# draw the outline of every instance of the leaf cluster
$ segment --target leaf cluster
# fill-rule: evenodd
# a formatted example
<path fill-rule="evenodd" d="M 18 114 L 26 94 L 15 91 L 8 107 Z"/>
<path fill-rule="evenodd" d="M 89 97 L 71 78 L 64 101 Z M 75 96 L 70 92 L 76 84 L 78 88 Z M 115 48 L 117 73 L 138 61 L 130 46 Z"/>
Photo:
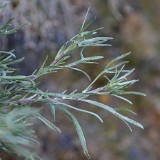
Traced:
<path fill-rule="evenodd" d="M 30 75 L 27 76 L 23 75 L 17 75 L 16 70 L 13 66 L 13 64 L 20 63 L 24 58 L 17 59 L 12 51 L 0 51 L 0 148 L 9 153 L 29 159 L 35 160 L 36 159 L 40 159 L 32 150 L 34 143 L 36 143 L 34 131 L 32 128 L 32 122 L 35 118 L 40 120 L 55 132 L 60 133 L 60 129 L 55 124 L 56 109 L 64 112 L 74 124 L 82 146 L 85 155 L 90 159 L 90 156 L 88 152 L 85 137 L 81 127 L 76 117 L 71 112 L 72 109 L 78 112 L 82 112 L 94 116 L 103 123 L 102 117 L 87 109 L 82 109 L 67 102 L 78 101 L 82 103 L 87 103 L 99 108 L 101 108 L 109 112 L 125 122 L 131 131 L 130 123 L 143 129 L 141 124 L 119 113 L 120 110 L 136 114 L 134 112 L 126 108 L 114 108 L 91 99 L 93 95 L 108 95 L 116 97 L 131 104 L 131 101 L 124 97 L 124 96 L 129 94 L 144 95 L 143 93 L 125 90 L 130 86 L 134 84 L 138 80 L 129 80 L 128 77 L 133 71 L 124 69 L 126 63 L 123 59 L 131 53 L 124 54 L 114 59 L 106 65 L 102 71 L 92 81 L 88 73 L 78 67 L 81 64 L 97 64 L 98 60 L 102 59 L 104 56 L 85 56 L 84 51 L 86 47 L 97 47 L 112 46 L 107 42 L 113 38 L 109 37 L 100 37 L 96 36 L 97 33 L 101 28 L 93 30 L 88 30 L 88 28 L 93 21 L 86 22 L 88 11 L 79 33 L 61 47 L 54 59 L 49 65 L 46 65 L 48 58 L 46 58 L 42 66 Z M 89 85 L 82 91 L 78 91 L 76 90 L 70 93 L 67 90 L 62 93 L 58 92 L 54 92 L 44 91 L 39 88 L 40 78 L 51 73 L 56 75 L 59 70 L 62 70 L 68 68 L 80 72 L 89 79 Z M 47 103 L 53 116 L 53 122 L 51 122 L 38 112 L 42 109 L 41 108 L 37 109 L 31 106 L 38 102 L 39 103 Z M 13 19 L 9 19 L 4 25 L 0 27 L 0 36 L 5 36 L 15 32 L 24 25 L 21 25 L 14 29 L 10 29 Z M 93 87 L 95 82 L 99 80 L 100 76 L 106 78 L 106 84 L 97 88 Z M 78 53 L 80 58 L 78 60 L 71 62 L 68 61 L 72 54 Z M 1 4 L 0 8 L 1 10 L 5 7 Z M 107 78 L 109 74 L 111 78 Z"/>

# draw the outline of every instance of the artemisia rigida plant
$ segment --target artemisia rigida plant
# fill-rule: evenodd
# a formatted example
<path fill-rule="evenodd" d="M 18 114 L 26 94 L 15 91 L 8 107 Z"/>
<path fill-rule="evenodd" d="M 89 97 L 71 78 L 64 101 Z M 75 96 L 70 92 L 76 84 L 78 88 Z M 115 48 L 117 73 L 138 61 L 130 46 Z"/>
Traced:
<path fill-rule="evenodd" d="M 86 56 L 82 53 L 86 47 L 98 46 L 96 47 L 112 46 L 107 42 L 113 38 L 109 37 L 100 37 L 96 36 L 99 29 L 87 30 L 93 21 L 86 21 L 87 13 L 79 33 L 63 45 L 58 52 L 50 65 L 46 65 L 47 58 L 39 69 L 35 70 L 33 74 L 27 76 L 23 75 L 18 75 L 14 72 L 17 70 L 11 66 L 14 64 L 20 63 L 23 59 L 17 59 L 13 51 L 0 51 L 0 149 L 9 154 L 22 157 L 28 160 L 35 160 L 40 158 L 33 150 L 33 146 L 37 143 L 34 130 L 32 128 L 33 119 L 38 119 L 47 125 L 51 129 L 56 132 L 61 133 L 61 131 L 54 123 L 49 121 L 42 115 L 38 112 L 43 108 L 38 109 L 31 106 L 36 103 L 47 103 L 54 118 L 55 116 L 55 110 L 60 110 L 70 118 L 74 125 L 78 134 L 84 154 L 90 159 L 90 156 L 88 152 L 85 137 L 81 127 L 76 117 L 71 112 L 73 110 L 94 116 L 96 118 L 101 122 L 103 122 L 102 118 L 94 112 L 88 110 L 88 108 L 82 109 L 72 105 L 65 100 L 73 101 L 77 101 L 80 103 L 86 103 L 105 110 L 114 115 L 125 123 L 129 128 L 131 130 L 130 124 L 143 128 L 141 124 L 118 112 L 121 110 L 135 114 L 134 112 L 126 108 L 113 108 L 107 105 L 92 99 L 92 95 L 108 95 L 116 97 L 131 104 L 131 101 L 124 97 L 125 95 L 132 94 L 140 95 L 144 96 L 144 94 L 139 92 L 125 90 L 130 86 L 134 84 L 138 80 L 127 80 L 128 77 L 135 69 L 128 70 L 124 68 L 125 64 L 129 62 L 122 60 L 131 53 L 124 54 L 110 61 L 98 75 L 92 80 L 86 72 L 77 67 L 81 64 L 97 64 L 97 61 L 103 58 L 103 56 Z M 64 93 L 44 91 L 39 88 L 39 83 L 37 83 L 41 77 L 51 73 L 56 74 L 61 70 L 66 68 L 68 68 L 82 73 L 90 81 L 89 85 L 84 88 L 82 92 L 76 90 L 70 93 L 66 91 Z M 17 27 L 12 29 L 11 24 L 13 19 L 9 19 L 5 24 L 0 26 L 0 36 L 5 36 L 14 33 L 26 24 Z M 93 88 L 94 83 L 99 80 L 100 77 L 106 77 L 106 84 L 97 88 Z M 79 60 L 68 62 L 68 60 L 73 53 L 79 53 Z M 6 3 L 0 3 L 0 13 L 6 8 Z"/>

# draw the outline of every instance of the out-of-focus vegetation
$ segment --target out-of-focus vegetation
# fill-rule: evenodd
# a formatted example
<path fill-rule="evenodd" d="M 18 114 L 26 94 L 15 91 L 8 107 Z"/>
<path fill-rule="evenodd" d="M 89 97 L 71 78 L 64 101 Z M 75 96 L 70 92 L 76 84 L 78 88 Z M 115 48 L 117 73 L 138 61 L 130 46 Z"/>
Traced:
<path fill-rule="evenodd" d="M 132 53 L 128 60 L 130 61 L 127 67 L 135 67 L 136 71 L 134 72 L 133 77 L 141 81 L 134 86 L 135 90 L 144 92 L 148 95 L 147 99 L 134 96 L 130 97 L 136 106 L 133 107 L 138 114 L 137 119 L 142 122 L 145 128 L 143 131 L 135 128 L 132 134 L 129 132 L 127 127 L 113 117 L 97 109 L 96 112 L 102 115 L 105 120 L 105 125 L 92 125 L 93 121 L 90 117 L 82 115 L 77 115 L 87 135 L 89 151 L 95 159 L 104 160 L 136 160 L 157 160 L 160 156 L 159 150 L 160 146 L 159 138 L 160 130 L 160 104 L 159 100 L 160 92 L 160 73 L 159 34 L 159 28 L 160 2 L 157 0 L 151 2 L 144 0 L 139 1 L 137 0 L 104 0 L 100 1 L 96 0 L 47 0 L 46 1 L 40 0 L 12 0 L 7 12 L 0 15 L 1 21 L 13 17 L 17 17 L 14 24 L 29 21 L 32 25 L 26 29 L 13 35 L 0 40 L 2 49 L 16 49 L 17 57 L 26 57 L 26 59 L 20 67 L 27 74 L 32 73 L 33 70 L 39 66 L 44 57 L 48 54 L 53 58 L 56 52 L 64 42 L 70 38 L 79 30 L 88 6 L 91 7 L 90 17 L 97 17 L 94 23 L 95 27 L 102 26 L 105 28 L 101 34 L 114 37 L 112 48 L 99 50 L 95 48 L 87 50 L 93 55 L 102 51 L 108 61 L 112 58 L 126 52 L 131 51 Z M 74 138 L 74 131 L 68 122 L 64 122 L 63 115 L 59 114 L 56 122 L 62 126 L 63 135 L 54 135 L 38 122 L 35 127 L 39 136 L 41 144 L 40 154 L 44 159 L 73 160 L 85 159 L 78 145 L 78 140 L 76 136 Z M 77 88 L 81 88 L 80 81 L 84 86 L 87 83 L 81 75 L 65 69 L 59 76 L 46 78 L 41 88 L 46 88 L 49 86 L 51 90 L 61 90 L 66 87 L 70 90 Z M 107 96 L 98 96 L 97 99 L 106 104 L 127 106 L 128 104 L 120 102 Z M 106 62 L 104 60 L 99 68 L 85 66 L 85 69 L 93 73 L 93 78 L 102 69 Z M 72 76 L 71 82 L 64 83 L 64 79 L 68 79 Z M 72 80 L 78 82 L 71 86 Z M 104 84 L 103 79 L 97 83 Z M 74 105 L 78 105 L 75 101 Z M 101 135 L 97 134 L 101 131 Z M 49 115 L 46 110 L 46 115 Z"/>

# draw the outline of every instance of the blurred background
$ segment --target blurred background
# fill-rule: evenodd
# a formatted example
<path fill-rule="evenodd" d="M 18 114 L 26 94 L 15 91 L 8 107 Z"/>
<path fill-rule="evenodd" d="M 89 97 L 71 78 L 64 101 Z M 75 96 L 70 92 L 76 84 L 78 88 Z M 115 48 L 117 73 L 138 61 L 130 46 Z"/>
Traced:
<path fill-rule="evenodd" d="M 7 10 L 0 15 L 0 19 L 2 23 L 8 18 L 15 17 L 14 26 L 24 22 L 30 22 L 31 25 L 21 30 L 15 34 L 0 39 L 0 44 L 1 50 L 6 50 L 15 49 L 15 53 L 18 58 L 25 57 L 25 60 L 19 65 L 20 73 L 26 75 L 30 74 L 41 65 L 47 54 L 52 61 L 61 46 L 79 31 L 88 7 L 91 8 L 87 19 L 97 17 L 91 28 L 105 27 L 100 31 L 100 35 L 113 37 L 114 39 L 111 41 L 112 47 L 88 49 L 86 54 L 91 55 L 102 55 L 106 58 L 99 65 L 91 66 L 83 66 L 93 79 L 102 69 L 109 60 L 124 53 L 131 51 L 131 55 L 125 58 L 131 62 L 126 66 L 129 68 L 136 68 L 135 72 L 132 74 L 132 78 L 141 80 L 131 88 L 134 90 L 146 93 L 147 97 L 132 96 L 128 97 L 134 102 L 132 106 L 107 96 L 93 97 L 99 101 L 117 107 L 123 106 L 131 108 L 138 114 L 137 116 L 127 115 L 140 122 L 144 125 L 144 131 L 134 126 L 132 134 L 125 124 L 115 117 L 101 110 L 96 110 L 93 106 L 93 110 L 103 117 L 104 124 L 99 123 L 96 119 L 84 114 L 78 113 L 74 113 L 77 117 L 84 131 L 87 141 L 89 151 L 93 160 L 160 160 L 160 65 L 160 19 L 160 0 L 154 0 L 151 1 L 145 0 L 55 0 L 10 0 Z M 56 117 L 56 125 L 62 129 L 62 134 L 57 135 L 50 130 L 40 122 L 36 122 L 35 127 L 41 146 L 36 146 L 40 156 L 45 160 L 83 160 L 87 159 L 84 155 L 81 148 L 77 134 L 73 125 L 62 113 L 57 112 Z M 44 89 L 48 88 L 53 91 L 60 92 L 66 89 L 70 91 L 84 87 L 88 84 L 87 79 L 80 74 L 69 70 L 65 70 L 56 75 L 52 75 L 45 77 L 40 87 Z M 43 113 L 49 120 L 51 117 L 50 112 L 45 109 Z M 2 153 L 5 160 L 16 159 Z M 94 86 L 99 86 L 103 84 L 103 79 Z M 83 104 L 75 103 L 78 108 Z"/>

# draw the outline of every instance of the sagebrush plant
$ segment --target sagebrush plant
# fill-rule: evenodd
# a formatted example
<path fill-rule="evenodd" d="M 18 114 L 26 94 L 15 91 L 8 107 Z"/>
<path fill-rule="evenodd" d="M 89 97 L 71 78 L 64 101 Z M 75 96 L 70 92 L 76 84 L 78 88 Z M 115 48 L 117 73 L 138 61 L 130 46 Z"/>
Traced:
<path fill-rule="evenodd" d="M 50 65 L 46 65 L 47 58 L 39 69 L 35 70 L 33 74 L 27 76 L 23 75 L 16 75 L 16 69 L 11 66 L 14 64 L 19 63 L 24 59 L 16 59 L 16 57 L 12 51 L 0 51 L 0 147 L 3 151 L 13 155 L 23 157 L 26 159 L 31 160 L 40 159 L 37 154 L 33 152 L 33 145 L 37 143 L 34 131 L 32 128 L 33 119 L 36 118 L 43 122 L 51 129 L 56 132 L 61 133 L 60 129 L 52 122 L 49 121 L 38 112 L 42 109 L 32 107 L 36 102 L 47 103 L 55 121 L 55 110 L 59 110 L 65 113 L 70 118 L 74 125 L 78 134 L 84 153 L 90 160 L 90 156 L 87 149 L 86 142 L 82 129 L 76 117 L 72 114 L 70 110 L 75 110 L 79 112 L 83 112 L 94 116 L 101 122 L 103 122 L 102 118 L 95 113 L 87 109 L 82 109 L 72 105 L 64 100 L 76 101 L 91 104 L 102 109 L 106 110 L 120 119 L 125 122 L 131 131 L 130 123 L 143 129 L 143 126 L 139 123 L 125 116 L 117 111 L 122 110 L 135 114 L 134 112 L 126 108 L 113 108 L 107 105 L 91 99 L 92 95 L 110 95 L 121 99 L 131 104 L 131 101 L 124 97 L 125 95 L 132 94 L 140 95 L 144 96 L 145 94 L 138 92 L 125 90 L 130 86 L 134 84 L 138 80 L 128 80 L 127 78 L 135 69 L 130 70 L 124 69 L 125 64 L 129 62 L 122 60 L 131 53 L 124 54 L 110 61 L 93 81 L 85 71 L 78 68 L 78 64 L 88 64 L 93 63 L 97 64 L 97 61 L 103 58 L 103 56 L 91 56 L 87 57 L 82 53 L 86 47 L 99 46 L 112 46 L 106 42 L 112 39 L 111 37 L 97 37 L 96 35 L 99 29 L 88 31 L 88 27 L 91 25 L 92 21 L 87 21 L 87 13 L 79 33 L 61 47 Z M 70 93 L 66 91 L 64 93 L 44 91 L 39 88 L 39 78 L 51 73 L 56 74 L 63 69 L 67 68 L 78 71 L 85 75 L 90 81 L 89 85 L 81 92 L 77 90 Z M 0 27 L 0 36 L 6 36 L 15 32 L 26 24 L 16 27 L 18 28 L 11 28 L 12 19 L 9 19 L 4 25 Z M 106 84 L 97 88 L 93 88 L 94 83 L 103 75 L 106 79 Z M 73 62 L 67 62 L 72 53 L 77 53 L 78 50 L 80 59 Z M 2 12 L 6 6 L 6 3 L 0 3 L 0 12 Z M 108 75 L 113 78 L 108 79 Z"/>

